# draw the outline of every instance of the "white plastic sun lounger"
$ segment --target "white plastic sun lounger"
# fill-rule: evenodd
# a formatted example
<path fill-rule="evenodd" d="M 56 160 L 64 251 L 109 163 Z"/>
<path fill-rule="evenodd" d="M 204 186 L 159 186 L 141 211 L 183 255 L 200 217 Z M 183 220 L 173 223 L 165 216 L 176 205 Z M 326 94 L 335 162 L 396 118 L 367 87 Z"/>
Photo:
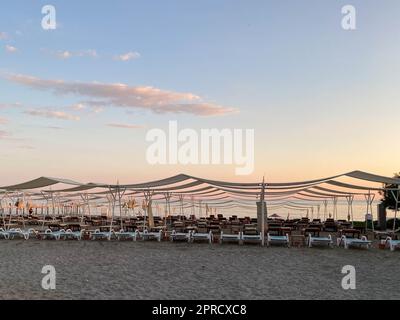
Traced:
<path fill-rule="evenodd" d="M 2 228 L 0 228 L 0 238 L 3 238 L 7 240 L 9 239 L 9 233 Z"/>
<path fill-rule="evenodd" d="M 116 236 L 118 240 L 124 239 L 126 240 L 133 239 L 131 240 L 136 241 L 138 236 L 138 232 L 136 231 L 131 232 L 125 231 L 122 228 L 119 232 L 115 232 L 115 236 Z"/>
<path fill-rule="evenodd" d="M 287 234 L 284 236 L 280 236 L 270 235 L 270 233 L 268 233 L 267 236 L 267 244 L 268 248 L 271 244 L 282 244 L 287 246 L 288 247 L 290 246 L 289 237 L 289 235 Z"/>
<path fill-rule="evenodd" d="M 28 240 L 31 235 L 35 235 L 38 233 L 33 229 L 29 229 L 26 231 L 19 228 L 12 228 L 7 231 L 4 231 L 8 233 L 9 237 L 9 239 L 14 239 L 15 237 L 22 238 L 26 240 Z"/>
<path fill-rule="evenodd" d="M 62 229 L 58 231 L 53 231 L 50 229 L 46 229 L 45 232 L 42 232 L 38 234 L 45 240 L 46 239 L 53 239 L 58 240 L 65 234 L 65 230 L 63 229 Z"/>
<path fill-rule="evenodd" d="M 191 242 L 198 241 L 207 241 L 211 244 L 213 240 L 213 235 L 211 231 L 207 233 L 203 233 L 195 232 L 195 231 L 191 233 Z"/>
<path fill-rule="evenodd" d="M 106 239 L 110 241 L 112 236 L 114 232 L 113 230 L 103 232 L 98 229 L 97 228 L 94 232 L 90 233 L 90 239 L 93 240 L 99 240 Z"/>
<path fill-rule="evenodd" d="M 224 242 L 236 242 L 240 243 L 242 238 L 242 233 L 240 232 L 236 234 L 231 234 L 223 233 L 221 230 L 220 239 L 220 244 L 222 244 Z"/>
<path fill-rule="evenodd" d="M 334 246 L 333 245 L 332 237 L 329 233 L 328 237 L 314 237 L 310 234 L 309 233 L 308 242 L 308 246 L 311 248 L 313 244 L 320 245 L 327 245 L 330 247 Z"/>
<path fill-rule="evenodd" d="M 61 234 L 61 238 L 62 236 L 65 240 L 68 239 L 76 239 L 80 241 L 85 230 L 83 229 L 79 231 L 72 231 L 71 229 L 68 229 L 64 232 L 66 233 Z"/>
<path fill-rule="evenodd" d="M 174 229 L 170 235 L 170 240 L 171 242 L 176 241 L 188 241 L 188 243 L 191 239 L 191 233 L 190 231 L 186 233 L 180 232 L 176 232 Z"/>
<path fill-rule="evenodd" d="M 263 243 L 262 235 L 261 231 L 259 234 L 253 235 L 246 235 L 246 234 L 242 232 L 241 235 L 241 241 L 244 242 L 256 242 Z"/>
<path fill-rule="evenodd" d="M 149 232 L 146 228 L 143 232 L 137 231 L 137 237 L 139 237 L 142 241 L 151 240 L 156 240 L 159 242 L 161 241 L 162 237 L 162 230 L 160 230 L 156 232 Z"/>
<path fill-rule="evenodd" d="M 348 238 L 344 235 L 341 236 L 341 237 L 337 239 L 337 244 L 339 247 L 342 246 L 346 249 L 347 249 L 351 246 L 366 247 L 368 250 L 371 246 L 371 241 L 368 240 L 366 236 L 362 236 L 362 238 L 361 239 L 355 238 Z"/>
<path fill-rule="evenodd" d="M 386 241 L 386 246 L 390 248 L 391 251 L 395 251 L 396 247 L 398 249 L 400 249 L 400 240 L 392 240 L 392 238 L 391 237 L 387 237 L 385 243 Z"/>

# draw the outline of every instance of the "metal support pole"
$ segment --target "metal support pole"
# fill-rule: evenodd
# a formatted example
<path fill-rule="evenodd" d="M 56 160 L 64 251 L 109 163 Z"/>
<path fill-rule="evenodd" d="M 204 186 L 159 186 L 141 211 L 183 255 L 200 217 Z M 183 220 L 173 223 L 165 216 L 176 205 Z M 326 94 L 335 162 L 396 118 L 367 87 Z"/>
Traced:
<path fill-rule="evenodd" d="M 352 220 L 352 228 L 354 227 L 354 223 L 353 208 L 352 203 L 353 205 L 354 195 L 349 194 L 346 198 L 348 206 L 348 216 L 347 214 L 348 221 Z"/>
<path fill-rule="evenodd" d="M 333 199 L 334 208 L 333 209 L 333 216 L 334 220 L 336 220 L 337 222 L 338 218 L 337 205 L 338 201 L 338 197 L 336 196 L 334 196 Z"/>
<path fill-rule="evenodd" d="M 366 232 L 368 229 L 368 222 L 367 217 L 368 219 L 370 215 L 371 217 L 372 232 L 373 230 L 374 232 L 374 224 L 372 208 L 372 204 L 374 200 L 375 196 L 375 194 L 371 194 L 371 190 L 369 190 L 368 194 L 364 194 L 365 199 L 367 204 L 367 209 L 365 222 L 366 226 Z"/>
<path fill-rule="evenodd" d="M 395 214 L 393 224 L 393 231 L 394 233 L 396 229 L 396 225 L 397 213 L 399 208 L 400 196 L 400 187 L 399 185 L 395 194 L 394 190 L 391 190 L 392 195 L 395 201 Z"/>

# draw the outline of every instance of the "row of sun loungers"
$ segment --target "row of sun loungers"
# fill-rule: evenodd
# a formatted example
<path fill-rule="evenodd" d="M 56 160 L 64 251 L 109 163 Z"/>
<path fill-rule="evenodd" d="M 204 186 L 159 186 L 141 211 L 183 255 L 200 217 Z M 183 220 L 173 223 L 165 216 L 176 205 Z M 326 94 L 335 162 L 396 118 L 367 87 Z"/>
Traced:
<path fill-rule="evenodd" d="M 26 231 L 19 228 L 13 228 L 6 230 L 5 230 L 2 228 L 0 228 L 0 237 L 5 239 L 7 240 L 11 239 L 20 238 L 27 240 L 29 239 L 32 234 L 35 235 L 36 235 L 36 231 L 32 229 L 30 229 Z"/>
<path fill-rule="evenodd" d="M 212 243 L 217 236 L 221 244 L 227 242 L 236 242 L 240 244 L 247 243 L 257 243 L 268 246 L 277 244 L 290 247 L 290 238 L 289 234 L 276 234 L 268 232 L 264 240 L 261 233 L 251 226 L 236 233 L 229 233 L 222 231 L 218 234 L 212 231 L 206 232 L 199 232 L 192 230 L 185 232 L 181 232 L 174 230 L 168 234 L 171 242 L 181 241 L 192 242 L 200 241 Z M 33 229 L 24 230 L 20 228 L 15 228 L 7 229 L 0 228 L 0 239 L 4 239 L 8 240 L 15 239 L 23 239 L 27 240 L 33 238 L 61 240 L 82 240 L 85 233 L 85 229 L 48 229 L 43 232 L 39 232 Z M 110 240 L 114 239 L 121 240 L 130 240 L 134 241 L 141 240 L 152 240 L 161 241 L 164 236 L 164 230 L 152 231 L 129 228 L 125 230 L 115 231 L 110 228 L 108 230 L 98 229 L 89 232 L 89 239 L 94 240 Z M 366 236 L 357 237 L 346 234 L 341 234 L 337 239 L 336 245 L 347 249 L 351 247 L 360 247 L 369 249 L 372 245 L 372 241 L 368 240 Z M 333 240 L 331 235 L 321 236 L 309 233 L 306 238 L 306 243 L 308 247 L 319 246 L 333 247 Z M 388 236 L 382 243 L 393 252 L 396 249 L 400 249 L 400 240 L 396 240 Z"/>
<path fill-rule="evenodd" d="M 8 230 L 0 229 L 0 237 L 7 239 L 13 239 L 17 237 L 28 240 L 31 235 L 39 235 L 41 239 L 52 239 L 56 240 L 65 239 L 74 239 L 81 240 L 83 235 L 84 230 L 76 231 L 62 229 L 55 231 L 48 229 L 44 232 L 39 233 L 31 229 L 24 231 L 20 229 L 12 229 Z M 90 234 L 90 239 L 95 240 L 110 240 L 114 237 L 119 240 L 131 240 L 135 241 L 139 239 L 144 240 L 154 240 L 161 241 L 162 237 L 162 231 L 154 232 L 150 232 L 146 230 L 142 231 L 128 231 L 120 230 L 119 232 L 109 231 L 101 231 L 98 229 Z M 170 241 L 188 241 L 186 242 L 202 241 L 213 242 L 213 234 L 211 231 L 207 233 L 200 233 L 191 231 L 186 233 L 174 231 L 170 235 Z M 222 231 L 219 238 L 219 243 L 230 242 L 236 242 L 240 243 L 249 242 L 254 242 L 264 244 L 261 233 L 257 234 L 244 234 L 242 231 L 237 234 L 224 234 Z M 284 245 L 290 247 L 289 235 L 280 236 L 270 235 L 268 232 L 266 241 L 267 246 L 274 244 Z M 313 244 L 332 244 L 332 239 L 330 234 L 328 238 L 312 237 L 309 235 L 309 247 Z M 345 248 L 347 248 L 349 243 L 344 237 Z"/>
<path fill-rule="evenodd" d="M 82 235 L 84 230 L 80 231 L 73 231 L 70 229 L 65 230 L 63 229 L 57 231 L 53 231 L 50 229 L 48 229 L 43 232 L 38 233 L 39 236 L 43 239 L 53 239 L 57 240 L 64 239 L 75 239 L 80 240 L 82 239 Z"/>

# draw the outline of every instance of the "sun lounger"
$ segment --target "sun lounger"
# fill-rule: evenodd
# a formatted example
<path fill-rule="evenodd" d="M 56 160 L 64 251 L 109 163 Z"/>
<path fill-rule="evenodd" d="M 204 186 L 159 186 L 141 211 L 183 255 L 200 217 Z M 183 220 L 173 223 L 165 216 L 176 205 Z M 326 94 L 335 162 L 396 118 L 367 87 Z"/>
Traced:
<path fill-rule="evenodd" d="M 362 236 L 361 239 L 357 238 L 349 238 L 344 235 L 341 236 L 341 237 L 337 239 L 337 244 L 340 248 L 340 246 L 344 246 L 345 249 L 347 249 L 351 246 L 366 247 L 367 249 L 371 247 L 371 241 L 368 240 L 366 236 Z"/>
<path fill-rule="evenodd" d="M 135 229 L 135 231 L 126 231 L 122 229 L 118 232 L 115 232 L 115 235 L 119 241 L 120 240 L 122 239 L 127 240 L 132 239 L 134 241 L 138 240 L 137 239 L 138 233 Z"/>
<path fill-rule="evenodd" d="M 314 236 L 311 235 L 313 234 L 309 234 L 308 239 L 308 246 L 311 248 L 313 244 L 320 245 L 327 245 L 330 247 L 334 246 L 333 245 L 332 237 L 330 234 L 326 237 Z"/>
<path fill-rule="evenodd" d="M 54 231 L 50 229 L 46 229 L 45 232 L 43 232 L 39 233 L 42 239 L 53 239 L 58 240 L 64 235 L 66 231 L 63 229 L 59 229 L 61 230 Z"/>
<path fill-rule="evenodd" d="M 0 237 L 5 239 L 8 240 L 9 238 L 9 233 L 2 228 L 0 228 Z"/>
<path fill-rule="evenodd" d="M 62 239 L 66 240 L 70 239 L 73 240 L 75 239 L 80 241 L 82 238 L 85 231 L 85 230 L 80 228 L 82 227 L 78 224 L 71 224 L 66 227 L 66 231 L 60 234 L 60 238 L 64 238 Z"/>
<path fill-rule="evenodd" d="M 282 244 L 287 246 L 288 247 L 290 246 L 289 237 L 289 235 L 287 234 L 283 236 L 278 236 L 272 235 L 271 236 L 269 232 L 267 235 L 267 246 L 269 246 L 272 244 Z"/>
<path fill-rule="evenodd" d="M 84 229 L 77 231 L 72 231 L 71 229 L 67 229 L 64 234 L 60 235 L 65 239 L 76 239 L 80 241 L 82 238 L 83 234 L 85 230 Z"/>
<path fill-rule="evenodd" d="M 9 239 L 14 239 L 15 237 L 22 238 L 26 240 L 28 240 L 29 239 L 31 235 L 35 235 L 37 234 L 35 230 L 33 229 L 29 229 L 26 231 L 19 228 L 12 228 L 10 229 L 6 231 L 4 231 L 8 233 Z"/>
<path fill-rule="evenodd" d="M 244 232 L 242 232 L 241 236 L 241 240 L 243 243 L 246 242 L 258 242 L 264 245 L 262 237 L 262 233 L 260 232 L 256 234 L 248 234 Z"/>
<path fill-rule="evenodd" d="M 162 230 L 161 230 L 154 232 L 149 232 L 146 228 L 144 231 L 140 232 L 141 231 L 136 231 L 137 233 L 137 237 L 139 237 L 142 241 L 151 240 L 156 240 L 159 242 L 161 241 L 162 237 Z"/>
<path fill-rule="evenodd" d="M 94 232 L 90 233 L 90 236 L 91 240 L 100 240 L 104 239 L 111 240 L 111 238 L 114 233 L 114 231 L 113 230 L 107 231 L 100 231 L 100 229 L 96 229 Z"/>
<path fill-rule="evenodd" d="M 400 240 L 392 240 L 392 238 L 391 237 L 387 237 L 385 242 L 387 247 L 389 247 L 391 251 L 393 251 L 397 248 L 398 249 L 400 249 Z"/>
<path fill-rule="evenodd" d="M 375 230 L 373 231 L 374 237 L 374 239 L 377 239 L 382 240 L 387 238 L 391 233 L 391 231 L 385 231 Z"/>
<path fill-rule="evenodd" d="M 174 229 L 170 235 L 170 239 L 172 242 L 175 241 L 187 241 L 189 242 L 191 238 L 191 233 L 190 231 L 185 233 L 186 232 L 176 232 Z"/>
<path fill-rule="evenodd" d="M 199 232 L 193 231 L 191 234 L 191 242 L 198 241 L 207 241 L 210 243 L 212 243 L 213 239 L 213 235 L 211 231 L 207 233 L 208 232 Z"/>
<path fill-rule="evenodd" d="M 236 242 L 240 243 L 242 238 L 241 232 L 237 233 L 238 234 L 233 234 L 223 233 L 223 231 L 221 231 L 220 238 L 220 244 L 222 244 L 224 242 Z"/>

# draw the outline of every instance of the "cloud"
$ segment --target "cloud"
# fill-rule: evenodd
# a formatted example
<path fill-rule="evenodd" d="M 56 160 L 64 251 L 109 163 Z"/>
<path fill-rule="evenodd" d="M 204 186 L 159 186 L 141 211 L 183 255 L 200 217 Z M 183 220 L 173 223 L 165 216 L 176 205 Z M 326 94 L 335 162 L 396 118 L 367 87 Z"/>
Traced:
<path fill-rule="evenodd" d="M 140 129 L 146 127 L 142 125 L 120 124 L 121 123 L 110 123 L 108 124 L 107 125 L 107 126 L 112 127 L 118 128 L 133 129 Z"/>
<path fill-rule="evenodd" d="M 80 111 L 81 112 L 86 111 L 86 113 L 90 113 L 95 114 L 99 113 L 104 110 L 103 105 L 99 104 L 96 104 L 96 102 L 88 102 L 84 101 L 86 102 L 81 102 L 71 105 L 70 108 L 76 111 Z"/>
<path fill-rule="evenodd" d="M 8 39 L 8 34 L 5 32 L 0 32 L 0 40 L 4 40 Z"/>
<path fill-rule="evenodd" d="M 0 125 L 3 124 L 9 123 L 8 122 L 8 120 L 6 118 L 0 117 Z"/>
<path fill-rule="evenodd" d="M 58 58 L 64 59 L 68 59 L 68 58 L 72 57 L 72 53 L 68 51 L 62 51 L 64 52 L 59 52 L 56 54 Z"/>
<path fill-rule="evenodd" d="M 46 126 L 43 128 L 54 130 L 62 130 L 65 128 L 58 126 Z"/>
<path fill-rule="evenodd" d="M 10 45 L 6 45 L 5 48 L 8 53 L 15 53 L 19 50 L 15 47 Z"/>
<path fill-rule="evenodd" d="M 127 61 L 140 58 L 142 56 L 137 52 L 130 52 L 123 54 L 115 56 L 114 55 L 114 60 L 123 61 Z"/>
<path fill-rule="evenodd" d="M 114 106 L 149 110 L 160 114 L 173 113 L 178 114 L 183 113 L 204 116 L 215 116 L 229 114 L 237 111 L 236 109 L 225 107 L 217 104 L 205 102 L 199 96 L 192 93 L 186 93 L 164 90 L 148 86 L 130 86 L 126 84 L 108 84 L 96 82 L 69 82 L 61 80 L 46 80 L 31 76 L 19 74 L 9 74 L 5 76 L 9 81 L 38 90 L 49 91 L 55 94 L 70 94 L 82 97 L 89 97 L 94 100 L 85 102 L 94 106 Z"/>
<path fill-rule="evenodd" d="M 17 148 L 22 149 L 30 150 L 37 149 L 33 146 L 29 145 L 19 145 L 21 146 L 17 146 Z"/>
<path fill-rule="evenodd" d="M 86 108 L 85 104 L 79 103 L 73 105 L 70 107 L 74 110 L 78 111 L 86 109 Z"/>
<path fill-rule="evenodd" d="M 17 108 L 22 107 L 22 104 L 18 102 L 14 103 L 0 103 L 0 109 Z"/>
<path fill-rule="evenodd" d="M 72 115 L 62 111 L 56 111 L 45 109 L 41 109 L 37 110 L 28 110 L 23 113 L 25 113 L 32 116 L 36 116 L 41 117 L 58 119 L 65 120 L 79 121 L 80 119 L 78 116 Z"/>
<path fill-rule="evenodd" d="M 2 139 L 6 139 L 10 137 L 10 134 L 7 132 L 3 130 L 0 130 L 0 140 Z"/>
<path fill-rule="evenodd" d="M 75 57 L 91 57 L 93 58 L 98 57 L 97 51 L 92 49 L 76 51 L 65 50 L 53 51 L 49 51 L 48 49 L 42 48 L 42 52 L 52 55 L 60 59 L 66 60 Z"/>

